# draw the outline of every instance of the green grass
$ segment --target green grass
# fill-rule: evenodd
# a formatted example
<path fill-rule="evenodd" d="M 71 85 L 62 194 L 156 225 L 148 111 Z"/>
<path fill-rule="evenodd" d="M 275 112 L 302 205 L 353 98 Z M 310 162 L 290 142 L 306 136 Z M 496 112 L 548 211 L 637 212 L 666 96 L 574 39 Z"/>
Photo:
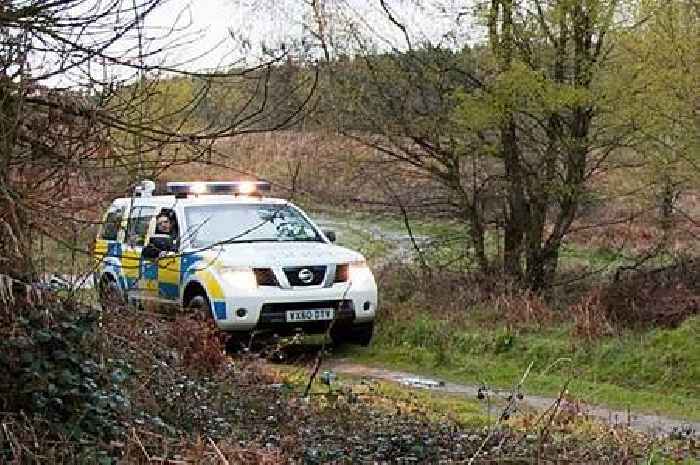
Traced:
<path fill-rule="evenodd" d="M 448 418 L 464 427 L 478 429 L 489 425 L 491 421 L 488 416 L 484 404 L 474 399 L 467 399 L 463 396 L 458 394 L 448 394 L 427 390 L 419 390 L 405 387 L 392 382 L 378 381 L 370 385 L 361 382 L 359 377 L 348 375 L 339 375 L 330 389 L 317 378 L 313 384 L 310 393 L 317 396 L 333 396 L 338 393 L 351 391 L 368 399 L 373 399 L 378 406 L 386 408 L 395 413 L 397 406 L 403 410 L 420 412 L 435 420 Z M 277 370 L 283 374 L 285 381 L 290 388 L 298 392 L 303 392 L 308 382 L 308 374 L 305 370 L 301 371 L 296 368 L 278 366 Z"/>
<path fill-rule="evenodd" d="M 377 225 L 376 218 L 373 220 L 366 216 L 360 215 L 346 215 L 342 216 L 338 213 L 330 214 L 327 212 L 317 212 L 311 216 L 319 222 L 331 221 L 335 224 L 327 228 L 335 231 L 337 236 L 337 244 L 360 252 L 372 263 L 382 259 L 386 256 L 394 249 L 393 245 L 377 235 L 373 234 L 373 228 L 380 227 L 382 231 L 397 231 L 384 224 Z"/>
<path fill-rule="evenodd" d="M 391 382 L 378 382 L 378 394 L 394 401 L 404 403 L 418 408 L 432 416 L 439 417 L 447 416 L 464 427 L 479 428 L 492 424 L 485 410 L 485 406 L 475 400 L 465 399 L 464 395 L 439 393 L 428 390 L 421 390 L 406 388 Z"/>
<path fill-rule="evenodd" d="M 571 339 L 566 328 L 515 335 L 504 330 L 462 328 L 445 330 L 446 325 L 425 320 L 378 324 L 376 339 L 368 350 L 352 349 L 342 355 L 360 363 L 376 364 L 467 384 L 485 383 L 492 387 L 507 388 L 519 380 L 529 363 L 534 362 L 533 369 L 525 384 L 526 390 L 532 394 L 556 395 L 566 381 L 570 380 L 569 390 L 572 395 L 588 403 L 652 413 L 661 413 L 700 421 L 700 348 L 698 341 L 700 318 L 696 317 L 675 330 L 654 330 L 648 333 L 606 338 L 590 345 Z"/>

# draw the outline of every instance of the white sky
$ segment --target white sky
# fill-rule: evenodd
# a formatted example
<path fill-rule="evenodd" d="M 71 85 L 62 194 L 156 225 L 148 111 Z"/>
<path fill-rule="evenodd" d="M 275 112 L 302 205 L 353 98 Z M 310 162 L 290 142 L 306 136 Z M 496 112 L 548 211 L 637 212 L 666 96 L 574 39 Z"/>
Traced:
<path fill-rule="evenodd" d="M 304 24 L 313 24 L 313 16 L 306 0 L 168 0 L 147 16 L 144 26 L 144 35 L 155 40 L 147 40 L 146 50 L 164 47 L 165 51 L 148 60 L 149 64 L 158 64 L 189 71 L 223 68 L 234 65 L 252 66 L 260 62 L 263 42 L 269 48 L 274 48 L 281 43 L 300 43 L 304 35 Z M 477 0 L 385 0 L 395 18 L 406 26 L 413 46 L 425 40 L 451 47 L 460 47 L 477 39 L 468 32 L 477 30 L 474 24 L 457 23 L 458 12 L 467 13 L 465 5 L 474 4 Z M 380 49 L 406 49 L 406 43 L 402 31 L 391 23 L 378 0 L 320 0 L 332 14 L 331 29 L 340 44 L 350 26 Z M 132 37 L 123 40 L 108 52 L 126 61 L 137 56 L 136 40 L 132 32 Z M 79 71 L 49 80 L 50 85 L 73 85 L 81 81 L 88 70 L 83 66 Z M 109 64 L 107 75 L 127 80 L 134 77 L 135 70 Z M 101 62 L 92 62 L 89 72 L 100 80 L 103 74 Z M 180 45 L 163 47 L 175 39 Z M 460 18 L 474 18 L 471 13 Z M 124 23 L 133 18 L 120 18 Z"/>
<path fill-rule="evenodd" d="M 168 4 L 155 13 L 150 20 L 162 26 L 167 26 L 178 22 L 183 25 L 192 20 L 191 31 L 200 31 L 201 36 L 192 47 L 183 47 L 178 53 L 180 59 L 190 58 L 219 45 L 217 50 L 189 65 L 195 68 L 211 68 L 221 63 L 223 57 L 236 59 L 244 55 L 239 46 L 230 39 L 229 31 L 233 31 L 238 37 L 246 37 L 255 50 L 263 41 L 269 46 L 292 39 L 299 41 L 303 35 L 303 24 L 313 22 L 311 11 L 305 0 L 169 0 Z M 450 45 L 466 43 L 470 38 L 465 35 L 470 26 L 456 23 L 457 12 L 464 9 L 464 5 L 472 2 L 451 0 L 386 0 L 394 16 L 407 27 L 412 43 L 428 38 L 433 42 L 445 42 L 444 35 L 451 31 L 459 31 Z M 335 11 L 334 22 L 339 30 L 351 22 L 365 35 L 371 37 L 381 47 L 406 48 L 403 33 L 389 21 L 378 0 L 325 0 L 327 11 Z"/>

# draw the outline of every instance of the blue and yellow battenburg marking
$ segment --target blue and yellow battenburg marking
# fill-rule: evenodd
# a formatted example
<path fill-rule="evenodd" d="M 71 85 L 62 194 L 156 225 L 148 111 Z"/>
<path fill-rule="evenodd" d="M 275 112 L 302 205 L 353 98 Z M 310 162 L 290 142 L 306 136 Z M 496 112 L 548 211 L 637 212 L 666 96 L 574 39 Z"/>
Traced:
<path fill-rule="evenodd" d="M 181 257 L 178 256 L 172 257 L 161 258 L 158 262 L 157 276 L 158 280 L 158 292 L 160 297 L 170 300 L 178 300 L 180 295 L 179 290 L 181 271 Z"/>
<path fill-rule="evenodd" d="M 157 263 L 143 259 L 137 250 L 122 247 L 122 243 L 115 241 L 99 240 L 95 241 L 94 256 L 96 267 L 103 268 L 107 265 L 104 260 L 109 257 L 117 259 L 110 262 L 109 266 L 118 277 L 119 283 L 123 290 L 136 288 L 140 277 L 142 290 L 167 300 L 177 301 L 180 297 L 180 285 L 185 283 L 191 275 L 195 275 L 208 292 L 216 319 L 226 319 L 227 315 L 225 297 L 222 287 L 211 270 L 218 265 L 217 260 L 206 254 L 185 254 L 181 256 L 160 258 Z"/>

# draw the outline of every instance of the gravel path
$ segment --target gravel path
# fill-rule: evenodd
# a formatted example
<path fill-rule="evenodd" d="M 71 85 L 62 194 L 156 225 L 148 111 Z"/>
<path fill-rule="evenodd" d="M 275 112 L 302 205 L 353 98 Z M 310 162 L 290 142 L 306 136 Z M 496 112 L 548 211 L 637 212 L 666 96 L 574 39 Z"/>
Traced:
<path fill-rule="evenodd" d="M 476 399 L 479 387 L 475 385 L 467 385 L 441 381 L 434 378 L 427 378 L 411 373 L 363 365 L 340 359 L 329 361 L 328 369 L 344 374 L 394 382 L 420 389 L 429 389 L 434 392 L 441 393 L 463 395 L 472 399 Z M 654 435 L 667 435 L 674 432 L 692 430 L 692 434 L 697 435 L 700 431 L 700 422 L 686 421 L 665 416 L 637 413 L 617 410 L 603 406 L 586 405 L 583 412 L 590 417 L 602 420 L 612 425 L 625 425 L 636 431 Z M 557 400 L 551 397 L 538 396 L 526 394 L 523 401 L 526 405 L 539 411 L 546 409 Z"/>

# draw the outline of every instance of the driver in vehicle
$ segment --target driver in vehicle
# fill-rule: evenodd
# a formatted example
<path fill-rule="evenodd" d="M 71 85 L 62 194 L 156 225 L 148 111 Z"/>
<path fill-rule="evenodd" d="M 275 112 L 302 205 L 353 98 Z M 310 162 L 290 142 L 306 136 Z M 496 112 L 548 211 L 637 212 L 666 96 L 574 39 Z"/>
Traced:
<path fill-rule="evenodd" d="M 157 221 L 156 226 L 156 234 L 167 234 L 172 236 L 172 229 L 173 231 L 172 223 L 168 214 L 163 210 L 158 216 L 156 220 Z"/>
<path fill-rule="evenodd" d="M 177 250 L 176 243 L 177 238 L 176 227 L 173 214 L 164 208 L 156 217 L 156 229 L 155 234 L 166 235 L 172 239 L 172 247 L 166 248 L 166 250 L 161 250 L 161 252 L 172 252 Z"/>

